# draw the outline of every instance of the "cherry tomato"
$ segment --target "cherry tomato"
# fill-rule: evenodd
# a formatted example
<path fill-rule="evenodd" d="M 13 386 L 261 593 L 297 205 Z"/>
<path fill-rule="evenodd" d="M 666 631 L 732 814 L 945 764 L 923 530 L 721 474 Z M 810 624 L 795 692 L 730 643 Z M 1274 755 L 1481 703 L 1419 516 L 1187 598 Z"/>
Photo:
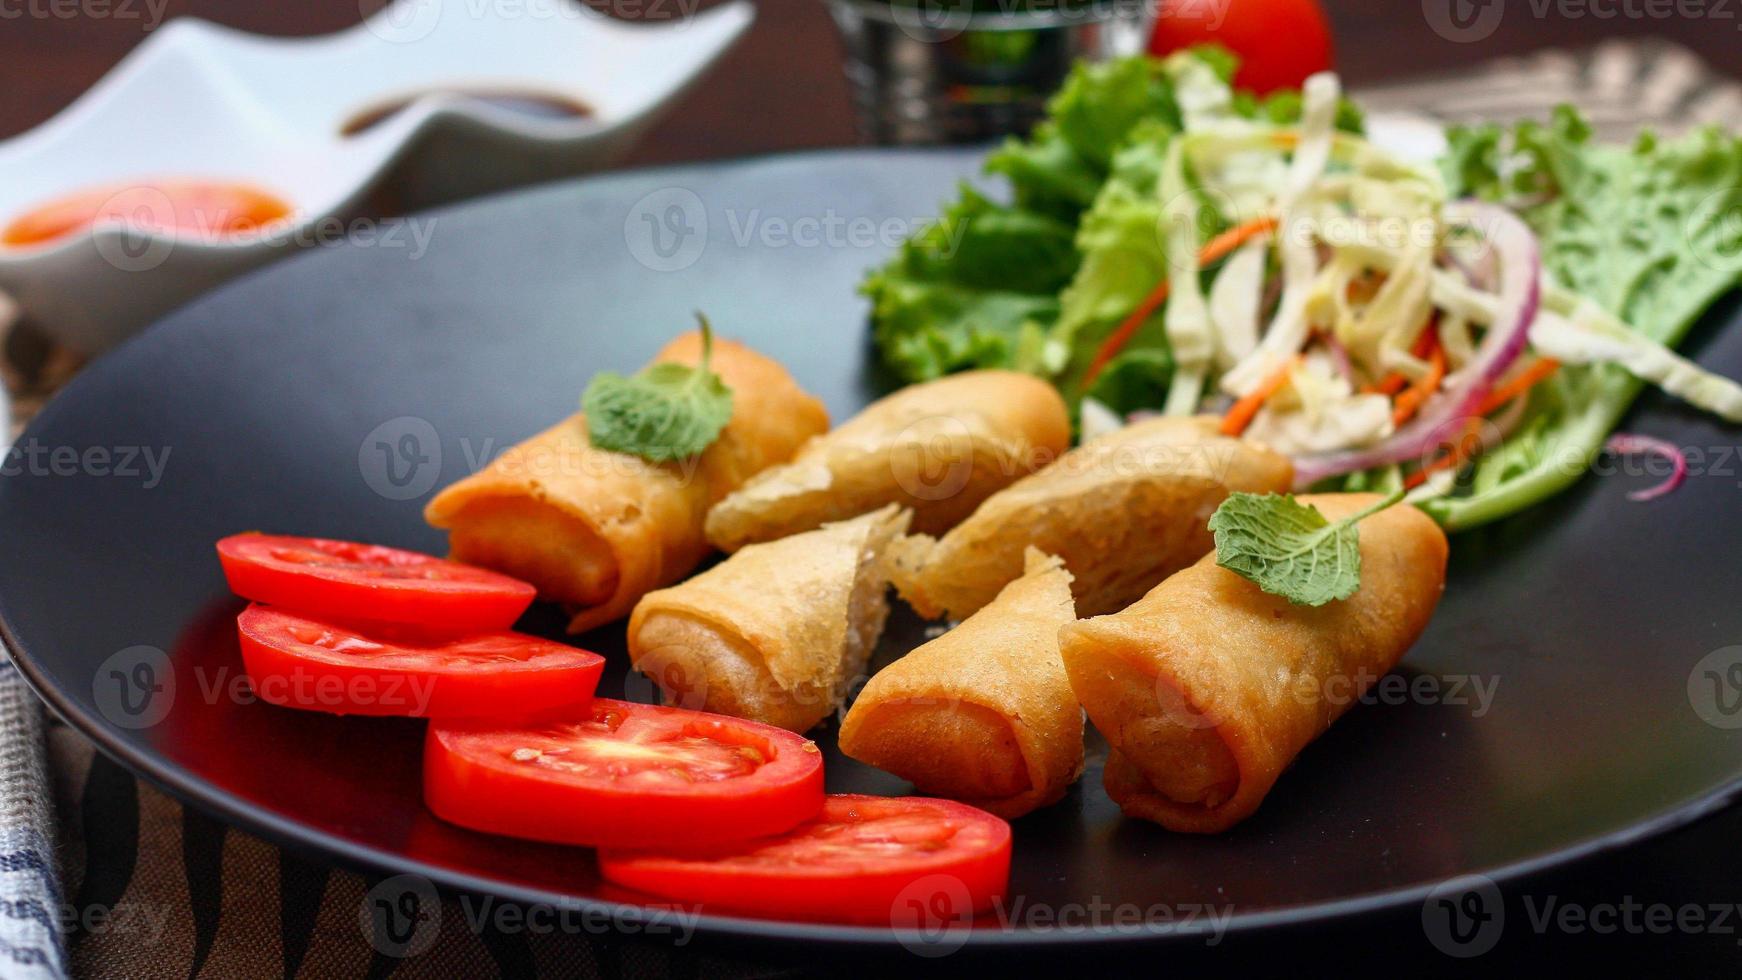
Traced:
<path fill-rule="evenodd" d="M 366 633 L 256 603 L 237 618 L 245 670 L 257 696 L 272 704 L 341 714 L 446 717 L 526 718 L 552 709 L 574 706 L 579 711 L 591 700 L 605 661 L 599 655 L 560 643 L 515 632 L 483 632 L 457 638 L 428 636 L 390 627 Z"/>
<path fill-rule="evenodd" d="M 899 927 L 937 927 L 964 921 L 989 908 L 1007 887 L 1012 835 L 1005 820 L 965 804 L 935 799 L 832 795 L 817 817 L 780 836 L 697 853 L 605 850 L 599 854 L 601 873 L 610 881 L 648 894 L 720 909 L 783 919 L 869 923 Z M 681 847 L 683 839 L 674 837 L 664 850 Z"/>
<path fill-rule="evenodd" d="M 124 186 L 99 187 L 76 192 L 48 202 L 14 219 L 0 235 L 0 245 L 23 246 L 47 243 L 102 222 L 113 221 L 158 231 L 174 231 L 204 238 L 215 238 L 258 229 L 291 214 L 292 207 L 272 194 L 244 185 L 205 181 L 179 180 Z"/>
<path fill-rule="evenodd" d="M 713 844 L 781 833 L 818 813 L 823 801 L 822 758 L 814 743 L 770 725 L 701 712 L 599 699 L 575 721 L 514 728 L 433 723 L 426 742 L 424 784 L 426 805 L 442 819 L 477 830 L 549 842 L 628 847 Z"/>
<path fill-rule="evenodd" d="M 1317 0 L 1171 0 L 1163 5 L 1150 38 L 1149 51 L 1159 56 L 1196 44 L 1217 43 L 1230 50 L 1242 60 L 1234 80 L 1236 87 L 1262 94 L 1285 88 L 1299 88 L 1310 75 L 1333 66 L 1333 44 L 1327 16 Z"/>
<path fill-rule="evenodd" d="M 230 589 L 247 599 L 352 623 L 371 622 L 405 623 L 460 633 L 504 629 L 512 625 L 533 601 L 536 591 L 532 585 L 499 573 L 396 548 L 324 539 L 247 533 L 223 538 L 216 546 Z"/>

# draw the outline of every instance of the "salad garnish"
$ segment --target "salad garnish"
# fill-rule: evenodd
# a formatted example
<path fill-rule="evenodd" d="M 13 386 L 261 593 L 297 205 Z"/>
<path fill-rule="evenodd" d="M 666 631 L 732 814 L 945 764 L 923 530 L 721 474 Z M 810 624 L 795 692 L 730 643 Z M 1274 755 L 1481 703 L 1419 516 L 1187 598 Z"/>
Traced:
<path fill-rule="evenodd" d="M 732 415 L 732 391 L 710 367 L 712 352 L 712 328 L 704 315 L 696 313 L 702 336 L 702 355 L 696 367 L 675 363 L 656 363 L 631 376 L 602 371 L 591 381 L 582 398 L 590 442 L 600 448 L 640 457 L 653 462 L 671 462 L 699 454 L 716 440 Z"/>
<path fill-rule="evenodd" d="M 1628 499 L 1638 502 L 1646 502 L 1671 493 L 1685 481 L 1689 471 L 1689 465 L 1685 455 L 1680 448 L 1669 442 L 1651 437 L 1617 432 L 1606 443 L 1604 449 L 1619 456 L 1644 455 L 1654 456 L 1665 460 L 1670 464 L 1671 472 L 1662 482 L 1650 488 L 1628 492 Z"/>
<path fill-rule="evenodd" d="M 1451 531 L 1488 523 L 1557 494 L 1586 471 L 1645 382 L 1732 423 L 1742 423 L 1742 387 L 1672 351 L 1706 309 L 1742 282 L 1742 139 L 1711 127 L 1671 141 L 1645 133 L 1631 146 L 1600 145 L 1574 109 L 1561 108 L 1549 123 L 1449 129 L 1440 160 L 1411 160 L 1364 138 L 1362 119 L 1330 73 L 1262 102 L 1232 89 L 1233 58 L 1216 48 L 1079 66 L 1031 138 L 1009 142 L 986 166 L 1011 184 L 1008 204 L 966 188 L 935 230 L 920 233 L 865 283 L 883 358 L 909 381 L 982 366 L 1026 370 L 1056 382 L 1088 433 L 1143 413 L 1223 415 L 1222 431 L 1264 443 L 1295 461 L 1298 490 L 1409 489 L 1411 500 Z"/>
<path fill-rule="evenodd" d="M 1208 524 L 1215 538 L 1217 564 L 1251 580 L 1266 592 L 1286 598 L 1292 603 L 1316 607 L 1352 596 L 1360 587 L 1361 567 L 1358 522 L 1405 499 L 1400 488 L 1365 509 L 1331 523 L 1315 506 L 1302 504 L 1292 495 L 1233 492 L 1218 508 Z"/>

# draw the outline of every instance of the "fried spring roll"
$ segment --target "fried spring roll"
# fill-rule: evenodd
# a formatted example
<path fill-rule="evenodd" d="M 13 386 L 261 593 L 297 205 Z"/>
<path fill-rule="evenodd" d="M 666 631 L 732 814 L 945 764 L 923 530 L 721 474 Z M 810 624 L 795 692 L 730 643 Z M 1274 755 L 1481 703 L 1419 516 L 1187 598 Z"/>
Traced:
<path fill-rule="evenodd" d="M 1217 565 L 1213 554 L 1171 577 L 1127 610 L 1065 626 L 1060 635 L 1061 652 L 1074 692 L 1113 750 L 1104 771 L 1105 788 L 1126 813 L 1183 832 L 1212 833 L 1224 831 L 1253 813 L 1285 767 L 1401 658 L 1426 626 L 1443 591 L 1447 538 L 1435 522 L 1412 506 L 1398 505 L 1360 522 L 1361 586 L 1352 597 L 1317 607 L 1296 605 Z M 1301 497 L 1334 521 L 1376 501 L 1374 495 L 1342 494 Z"/>
<path fill-rule="evenodd" d="M 1029 548 L 1026 574 L 1004 588 L 994 601 L 950 631 L 911 652 L 875 675 L 857 698 L 842 725 L 838 743 L 845 754 L 909 780 L 923 793 L 966 801 L 1009 819 L 1058 801 L 1082 772 L 1083 717 L 1058 651 L 1058 628 L 1075 620 L 1069 574 L 1059 560 Z"/>
<path fill-rule="evenodd" d="M 776 539 L 897 503 L 912 510 L 914 531 L 939 534 L 970 514 L 988 495 L 1058 457 L 1069 444 L 1069 421 L 1064 403 L 1052 385 L 1026 374 L 990 370 L 964 373 L 905 388 L 870 405 L 844 425 L 808 443 L 790 463 L 764 471 L 709 512 L 706 528 L 709 541 L 728 552 L 749 543 Z"/>
<path fill-rule="evenodd" d="M 1293 480 L 1290 460 L 1258 445 L 1219 435 L 1214 418 L 1160 418 L 1138 423 L 1085 443 L 1049 466 L 992 495 L 970 517 L 937 541 L 919 534 L 897 546 L 892 576 L 903 597 L 924 616 L 964 618 L 989 603 L 1004 585 L 1022 574 L 1024 549 L 1031 545 L 1063 559 L 1072 576 L 1079 615 L 1094 615 L 1123 608 L 1168 576 L 1212 550 L 1207 521 L 1230 491 L 1285 492 Z"/>
<path fill-rule="evenodd" d="M 837 709 L 848 685 L 861 676 L 886 620 L 888 582 L 883 551 L 905 531 L 909 515 L 893 505 L 855 519 L 763 544 L 747 546 L 722 563 L 677 586 L 649 593 L 637 604 L 627 631 L 632 665 L 659 683 L 669 704 L 752 719 L 803 733 Z"/>
<path fill-rule="evenodd" d="M 710 551 L 702 531 L 707 509 L 759 471 L 789 459 L 806 440 L 828 428 L 823 404 L 802 390 L 780 364 L 736 342 L 715 340 L 711 366 L 733 392 L 733 415 L 717 440 L 696 458 L 660 464 L 590 446 L 584 414 L 578 414 L 509 449 L 483 470 L 446 488 L 429 503 L 424 516 L 431 525 L 449 530 L 451 555 L 457 560 L 496 569 L 533 583 L 542 598 L 567 604 L 575 613 L 569 631 L 582 632 L 624 616 L 646 592 L 680 579 Z M 694 332 L 675 338 L 654 359 L 696 365 L 701 355 L 700 334 Z"/>

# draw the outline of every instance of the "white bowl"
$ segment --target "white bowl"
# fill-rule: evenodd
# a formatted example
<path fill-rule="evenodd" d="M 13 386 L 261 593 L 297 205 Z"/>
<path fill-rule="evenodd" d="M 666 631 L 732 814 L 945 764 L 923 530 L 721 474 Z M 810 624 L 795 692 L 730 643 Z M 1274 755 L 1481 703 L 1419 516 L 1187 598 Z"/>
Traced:
<path fill-rule="evenodd" d="M 341 33 L 311 38 L 264 38 L 193 19 L 178 19 L 157 31 L 73 104 L 40 127 L 0 144 L 0 226 L 37 205 L 76 191 L 182 177 L 244 183 L 272 191 L 296 208 L 289 219 L 259 233 L 221 238 L 178 236 L 111 221 L 38 247 L 0 247 L 0 284 L 44 331 L 75 349 L 94 353 L 115 344 L 177 305 L 226 279 L 302 247 L 343 237 L 364 196 L 390 173 L 394 205 L 406 210 L 599 168 L 624 153 L 670 101 L 735 41 L 755 17 L 750 0 L 736 0 L 678 22 L 639 26 L 616 21 L 567 0 L 398 0 L 366 21 Z M 593 110 L 587 117 L 540 118 L 430 90 L 459 88 L 530 91 L 577 100 Z M 370 106 L 416 96 L 408 107 L 353 137 L 341 134 L 342 125 Z M 403 222 L 368 233 L 412 238 Z"/>

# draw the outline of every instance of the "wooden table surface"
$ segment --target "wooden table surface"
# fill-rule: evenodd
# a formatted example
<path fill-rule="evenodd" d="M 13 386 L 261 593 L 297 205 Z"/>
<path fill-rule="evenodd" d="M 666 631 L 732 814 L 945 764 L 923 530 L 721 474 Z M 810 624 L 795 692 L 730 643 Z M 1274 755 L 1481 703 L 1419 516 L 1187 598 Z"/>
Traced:
<path fill-rule="evenodd" d="M 758 0 L 759 18 L 748 35 L 634 152 L 629 164 L 694 160 L 854 143 L 855 139 L 839 48 L 822 0 Z M 1490 57 L 1551 45 L 1579 46 L 1617 35 L 1659 35 L 1696 49 L 1721 70 L 1739 71 L 1734 57 L 1742 31 L 1742 4 L 1654 0 L 1474 0 L 1504 5 L 1498 29 L 1480 42 L 1459 43 L 1436 34 L 1425 12 L 1427 4 L 1467 4 L 1464 0 L 1328 0 L 1339 44 L 1339 65 L 1351 85 L 1459 68 Z M 251 31 L 288 36 L 340 30 L 380 7 L 385 0 L 0 0 L 0 139 L 27 130 L 59 111 L 161 23 L 174 16 L 193 15 Z M 595 0 L 595 5 L 655 20 L 693 7 L 699 0 Z"/>

